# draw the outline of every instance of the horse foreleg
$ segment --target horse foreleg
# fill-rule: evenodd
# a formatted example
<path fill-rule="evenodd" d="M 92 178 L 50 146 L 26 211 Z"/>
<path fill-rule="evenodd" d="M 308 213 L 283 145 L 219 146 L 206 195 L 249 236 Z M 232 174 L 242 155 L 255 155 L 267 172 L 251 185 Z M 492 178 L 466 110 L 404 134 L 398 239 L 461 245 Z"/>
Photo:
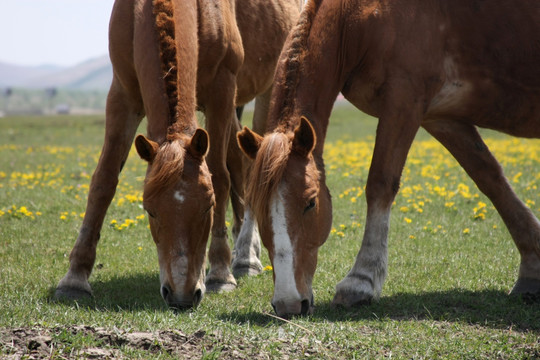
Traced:
<path fill-rule="evenodd" d="M 231 123 L 232 127 L 230 132 L 230 136 L 227 153 L 227 166 L 231 181 L 230 197 L 233 213 L 233 219 L 232 234 L 235 242 L 241 230 L 244 212 L 244 205 L 243 201 L 244 195 L 244 181 L 246 169 L 246 160 L 236 141 L 236 133 L 241 129 L 240 122 L 240 118 L 243 111 L 243 107 L 236 107 L 236 119 Z"/>
<path fill-rule="evenodd" d="M 235 86 L 236 77 L 233 73 L 225 69 L 221 69 L 213 81 L 221 87 L 212 90 L 212 100 L 204 104 L 207 128 L 210 138 L 210 148 L 207 161 L 212 177 L 216 203 L 213 222 L 209 252 L 210 269 L 206 278 L 207 291 L 227 291 L 236 288 L 236 282 L 230 270 L 232 256 L 228 241 L 227 229 L 225 221 L 231 183 L 231 178 L 227 164 L 227 156 L 233 124 L 236 120 L 234 104 Z M 232 84 L 230 89 L 222 84 Z"/>
<path fill-rule="evenodd" d="M 480 190 L 490 199 L 505 223 L 519 251 L 521 258 L 518 279 L 512 291 L 513 294 L 540 294 L 540 223 L 529 208 L 517 197 L 504 175 L 501 167 L 481 138 L 474 126 L 458 122 L 445 121 L 429 122 L 423 127 L 447 148 L 477 185 Z"/>
<path fill-rule="evenodd" d="M 333 304 L 347 307 L 358 306 L 370 303 L 372 299 L 377 299 L 380 295 L 387 271 L 387 241 L 391 206 L 399 187 L 401 174 L 410 146 L 419 127 L 418 113 L 392 110 L 400 107 L 392 107 L 389 113 L 381 117 L 377 130 L 375 147 L 366 187 L 367 211 L 366 226 L 361 247 L 353 267 L 346 276 L 336 287 L 336 294 L 333 300 Z"/>
<path fill-rule="evenodd" d="M 91 181 L 88 197 L 86 210 L 81 228 L 74 246 L 70 254 L 70 266 L 66 275 L 60 280 L 55 293 L 56 298 L 70 298 L 74 299 L 93 295 L 88 279 L 92 271 L 96 256 L 96 250 L 102 226 L 106 212 L 114 196 L 118 180 L 118 176 L 126 160 L 138 125 L 142 117 L 142 111 L 139 115 L 117 84 L 114 80 L 107 101 L 105 141 L 103 146 L 101 155 Z"/>
<path fill-rule="evenodd" d="M 262 94 L 256 97 L 255 101 L 254 116 L 253 114 L 252 128 L 255 132 L 262 136 L 266 132 L 269 108 L 270 106 L 270 99 L 272 90 L 272 86 Z"/>

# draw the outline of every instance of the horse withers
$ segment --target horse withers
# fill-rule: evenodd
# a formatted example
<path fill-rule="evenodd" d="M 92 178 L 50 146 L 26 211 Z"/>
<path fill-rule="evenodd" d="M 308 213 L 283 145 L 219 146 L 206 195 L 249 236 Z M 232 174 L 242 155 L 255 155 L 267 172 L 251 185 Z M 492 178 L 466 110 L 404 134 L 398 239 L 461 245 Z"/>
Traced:
<path fill-rule="evenodd" d="M 160 271 L 161 295 L 169 306 L 180 309 L 198 306 L 207 288 L 217 290 L 233 288 L 236 284 L 230 270 L 231 254 L 226 238 L 225 215 L 229 191 L 232 195 L 235 216 L 234 233 L 239 234 L 235 262 L 237 273 L 252 273 L 262 270 L 258 256 L 259 245 L 253 221 L 248 221 L 249 229 L 243 232 L 242 222 L 244 217 L 249 220 L 249 210 L 244 216 L 243 201 L 244 160 L 234 138 L 238 125 L 234 109 L 257 97 L 254 122 L 260 130 L 264 125 L 274 70 L 283 43 L 299 12 L 298 0 L 181 1 L 177 0 L 116 0 L 111 17 L 109 33 L 110 54 L 114 75 L 107 102 L 105 138 L 101 156 L 91 182 L 86 211 L 78 237 L 70 256 L 70 267 L 65 277 L 58 283 L 56 297 L 77 298 L 93 294 L 88 279 L 93 268 L 99 238 L 106 211 L 114 196 L 119 174 L 126 160 L 138 126 L 145 115 L 148 119 L 147 136 L 140 135 L 134 140 L 138 153 L 148 164 L 143 196 L 143 205 L 149 216 L 151 232 L 157 248 Z M 197 127 L 196 109 L 202 110 L 206 116 L 207 131 Z M 205 261 L 207 240 L 212 233 L 209 258 L 211 269 L 206 277 Z M 274 36 L 261 42 L 260 38 L 270 33 Z"/>
<path fill-rule="evenodd" d="M 366 304 L 380 296 L 387 269 L 387 240 L 392 202 L 399 189 L 401 173 L 411 144 L 419 127 L 423 127 L 446 147 L 495 206 L 508 228 L 521 256 L 518 279 L 511 293 L 540 293 L 540 223 L 528 207 L 515 195 L 500 166 L 479 135 L 476 126 L 494 129 L 517 136 L 540 137 L 540 5 L 535 0 L 489 2 L 462 0 L 449 2 L 441 0 L 380 1 L 364 0 L 309 0 L 287 41 L 279 61 L 272 95 L 267 133 L 263 138 L 246 128 L 238 134 L 239 144 L 247 155 L 255 159 L 246 196 L 259 224 L 263 242 L 269 252 L 275 271 L 273 304 L 277 314 L 281 316 L 310 313 L 313 309 L 312 280 L 316 267 L 318 249 L 328 237 L 332 215 L 330 194 L 326 186 L 323 153 L 325 135 L 333 103 L 340 92 L 359 109 L 379 119 L 373 156 L 366 186 L 367 213 L 364 237 L 353 267 L 337 286 L 333 304 L 350 307 Z"/>

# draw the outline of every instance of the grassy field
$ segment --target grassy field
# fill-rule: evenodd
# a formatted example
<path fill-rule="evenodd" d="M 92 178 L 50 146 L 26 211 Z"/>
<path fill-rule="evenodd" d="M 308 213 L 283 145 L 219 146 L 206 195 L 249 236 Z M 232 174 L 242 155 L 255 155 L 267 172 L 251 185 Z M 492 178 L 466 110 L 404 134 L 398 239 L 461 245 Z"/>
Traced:
<path fill-rule="evenodd" d="M 102 143 L 104 127 L 104 116 L 12 118 L 0 118 L 0 358 L 39 357 L 56 359 L 81 357 L 108 358 L 244 358 L 248 359 L 283 358 L 392 358 L 523 359 L 540 357 L 540 304 L 506 296 L 517 277 L 519 256 L 497 212 L 445 150 L 421 131 L 411 150 L 393 210 L 389 241 L 389 273 L 380 302 L 353 311 L 330 307 L 335 285 L 352 266 L 364 228 L 365 201 L 364 190 L 373 146 L 376 121 L 344 105 L 334 109 L 325 149 L 328 183 L 333 196 L 334 218 L 332 233 L 319 254 L 319 263 L 314 282 L 316 308 L 314 315 L 286 322 L 272 317 L 270 301 L 273 288 L 271 271 L 240 281 L 238 289 L 226 294 L 207 294 L 197 310 L 176 314 L 168 310 L 159 294 L 157 257 L 141 204 L 145 164 L 133 150 L 121 176 L 119 188 L 107 215 L 98 250 L 96 265 L 90 280 L 95 298 L 75 303 L 59 303 L 52 300 L 55 285 L 68 269 L 68 258 L 84 214 L 90 177 L 96 165 Z M 486 142 L 501 162 L 517 193 L 536 213 L 540 213 L 537 184 L 540 177 L 540 142 L 516 139 L 485 131 Z M 270 264 L 264 251 L 263 266 Z"/>

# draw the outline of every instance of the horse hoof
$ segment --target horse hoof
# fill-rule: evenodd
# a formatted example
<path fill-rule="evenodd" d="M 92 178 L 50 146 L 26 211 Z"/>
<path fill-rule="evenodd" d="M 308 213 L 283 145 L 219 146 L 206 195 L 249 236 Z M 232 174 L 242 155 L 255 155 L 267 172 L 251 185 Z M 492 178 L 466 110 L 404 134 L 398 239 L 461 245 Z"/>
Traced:
<path fill-rule="evenodd" d="M 89 298 L 93 297 L 92 293 L 86 290 L 77 288 L 65 287 L 58 287 L 55 292 L 55 293 L 54 297 L 58 300 L 77 300 Z"/>
<path fill-rule="evenodd" d="M 254 276 L 259 275 L 262 271 L 262 266 L 259 264 L 241 264 L 237 265 L 233 265 L 232 272 L 233 272 L 233 276 L 238 279 L 244 276 Z"/>
<path fill-rule="evenodd" d="M 519 278 L 510 293 L 511 296 L 521 295 L 525 301 L 526 300 L 530 302 L 540 302 L 540 280 L 536 279 L 526 278 Z"/>
<path fill-rule="evenodd" d="M 237 286 L 236 283 L 216 281 L 206 282 L 206 291 L 215 293 L 222 292 L 228 292 L 236 289 Z"/>
<path fill-rule="evenodd" d="M 338 292 L 336 293 L 332 302 L 332 306 L 337 307 L 352 308 L 356 308 L 368 305 L 370 305 L 373 299 L 373 295 L 363 292 L 346 291 L 348 292 Z"/>

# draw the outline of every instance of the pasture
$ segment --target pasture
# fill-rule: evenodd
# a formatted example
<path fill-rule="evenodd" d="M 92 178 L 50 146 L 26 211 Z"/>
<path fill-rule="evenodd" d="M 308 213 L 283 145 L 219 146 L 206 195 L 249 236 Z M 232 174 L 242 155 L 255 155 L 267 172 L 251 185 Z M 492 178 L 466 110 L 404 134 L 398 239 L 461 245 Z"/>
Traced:
<path fill-rule="evenodd" d="M 68 268 L 68 256 L 76 238 L 85 208 L 89 182 L 101 150 L 104 128 L 104 116 L 0 118 L 0 358 L 31 356 L 56 359 L 79 357 L 118 358 L 237 358 L 256 359 L 279 358 L 484 358 L 540 358 L 540 302 L 507 295 L 517 277 L 519 259 L 516 248 L 495 209 L 443 147 L 425 133 L 419 132 L 408 158 L 399 193 L 393 206 L 389 238 L 389 272 L 380 301 L 359 309 L 351 310 L 330 307 L 336 284 L 347 273 L 360 246 L 365 214 L 364 188 L 373 147 L 376 121 L 343 104 L 333 110 L 325 148 L 328 183 L 333 199 L 333 230 L 321 250 L 314 282 L 315 314 L 286 321 L 274 318 L 270 302 L 272 295 L 272 270 L 264 249 L 262 262 L 266 270 L 259 276 L 241 279 L 235 292 L 206 295 L 198 309 L 177 314 L 169 310 L 159 294 L 159 273 L 156 250 L 149 231 L 147 216 L 142 208 L 142 185 L 146 166 L 133 149 L 121 175 L 119 186 L 105 221 L 90 282 L 95 298 L 77 302 L 56 302 L 51 297 L 58 282 Z M 518 196 L 539 215 L 538 187 L 540 176 L 540 141 L 513 138 L 483 130 L 484 139 L 502 165 Z M 246 113 L 243 119 L 251 119 L 251 113 Z M 144 133 L 144 121 L 139 133 Z"/>

